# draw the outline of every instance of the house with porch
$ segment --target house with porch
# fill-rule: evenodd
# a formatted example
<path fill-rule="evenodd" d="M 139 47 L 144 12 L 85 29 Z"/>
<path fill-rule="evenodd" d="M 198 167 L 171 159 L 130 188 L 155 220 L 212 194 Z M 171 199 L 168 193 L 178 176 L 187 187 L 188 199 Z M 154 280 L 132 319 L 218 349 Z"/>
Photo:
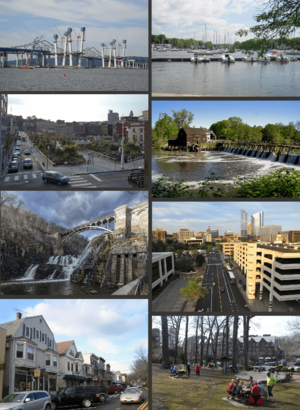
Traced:
<path fill-rule="evenodd" d="M 83 356 L 84 361 L 83 366 L 83 372 L 84 378 L 85 376 L 87 380 L 86 383 L 88 385 L 97 385 L 101 384 L 101 378 L 98 373 L 98 369 L 99 357 L 93 353 L 84 353 Z"/>
<path fill-rule="evenodd" d="M 44 390 L 54 395 L 58 389 L 57 376 L 59 371 L 58 362 L 58 352 L 56 346 L 54 335 L 42 315 L 22 318 L 22 314 L 18 312 L 17 319 L 6 323 L 0 324 L 0 326 L 6 329 L 6 337 L 5 346 L 6 350 L 4 371 L 3 378 L 3 397 L 16 391 L 37 390 Z"/>

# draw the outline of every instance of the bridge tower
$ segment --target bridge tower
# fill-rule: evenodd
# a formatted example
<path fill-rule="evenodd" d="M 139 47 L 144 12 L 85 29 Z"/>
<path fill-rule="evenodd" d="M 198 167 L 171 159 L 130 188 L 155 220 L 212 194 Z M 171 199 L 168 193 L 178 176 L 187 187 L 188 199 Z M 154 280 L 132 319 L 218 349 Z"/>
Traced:
<path fill-rule="evenodd" d="M 68 28 L 67 33 L 68 33 L 68 37 L 69 53 L 69 66 L 71 67 L 73 66 L 73 62 L 72 47 L 72 28 Z"/>
<path fill-rule="evenodd" d="M 85 33 L 86 29 L 85 27 L 81 27 L 81 39 L 79 53 L 80 53 L 79 55 L 78 64 L 79 68 L 81 65 L 83 49 L 83 43 L 85 40 Z"/>
<path fill-rule="evenodd" d="M 68 34 L 67 30 L 64 34 L 65 43 L 64 46 L 64 50 L 63 59 L 62 66 L 64 67 L 66 64 L 66 60 L 67 46 Z"/>
<path fill-rule="evenodd" d="M 127 40 L 123 40 L 123 48 L 122 57 L 121 64 L 122 68 L 124 68 L 124 64 L 125 54 L 126 44 Z"/>
<path fill-rule="evenodd" d="M 54 47 L 55 63 L 55 67 L 59 66 L 58 65 L 57 47 L 57 41 L 58 35 L 56 34 L 53 35 L 54 41 Z"/>

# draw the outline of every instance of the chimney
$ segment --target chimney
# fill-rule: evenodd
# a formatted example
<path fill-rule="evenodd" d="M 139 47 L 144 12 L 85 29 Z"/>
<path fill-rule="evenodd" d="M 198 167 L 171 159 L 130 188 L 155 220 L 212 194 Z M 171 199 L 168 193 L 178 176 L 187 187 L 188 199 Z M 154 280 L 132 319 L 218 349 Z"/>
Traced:
<path fill-rule="evenodd" d="M 22 317 L 22 313 L 18 312 L 17 313 L 17 320 L 20 320 Z"/>

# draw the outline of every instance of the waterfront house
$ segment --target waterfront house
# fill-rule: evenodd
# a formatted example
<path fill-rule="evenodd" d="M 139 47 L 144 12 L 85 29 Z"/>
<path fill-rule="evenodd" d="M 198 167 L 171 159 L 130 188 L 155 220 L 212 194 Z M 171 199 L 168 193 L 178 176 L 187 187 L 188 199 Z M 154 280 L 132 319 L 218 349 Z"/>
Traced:
<path fill-rule="evenodd" d="M 211 142 L 212 140 L 216 140 L 217 138 L 213 131 L 207 129 L 202 127 L 201 128 L 191 127 L 184 127 L 179 129 L 178 135 L 172 136 L 168 141 L 168 147 L 177 147 L 180 149 L 191 147 L 193 144 L 199 146 L 203 143 Z"/>
<path fill-rule="evenodd" d="M 84 360 L 81 352 L 77 350 L 77 348 L 74 340 L 69 340 L 71 341 L 67 341 L 56 343 L 58 354 L 59 352 L 59 369 L 58 384 L 59 388 L 67 387 L 72 386 L 78 386 L 86 383 L 87 379 L 83 374 L 83 364 Z"/>
<path fill-rule="evenodd" d="M 7 330 L 5 346 L 6 347 L 4 377 L 3 378 L 3 396 L 13 393 L 15 391 L 38 390 L 45 390 L 52 394 L 57 393 L 58 355 L 54 335 L 42 315 L 30 317 L 22 318 L 22 314 L 18 312 L 17 319 L 0 325 Z"/>

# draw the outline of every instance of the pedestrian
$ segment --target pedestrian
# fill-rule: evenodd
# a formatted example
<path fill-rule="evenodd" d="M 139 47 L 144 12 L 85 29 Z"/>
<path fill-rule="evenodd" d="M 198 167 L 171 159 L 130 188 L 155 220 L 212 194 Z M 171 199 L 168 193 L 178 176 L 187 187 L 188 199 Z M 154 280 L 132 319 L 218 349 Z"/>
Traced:
<path fill-rule="evenodd" d="M 267 375 L 267 386 L 269 398 L 267 398 L 267 400 L 272 401 L 274 401 L 274 397 L 272 392 L 273 388 L 277 382 L 277 380 L 268 370 Z"/>
<path fill-rule="evenodd" d="M 258 379 L 257 384 L 261 389 L 261 396 L 267 396 L 267 393 L 265 389 L 264 385 L 263 385 L 261 380 L 259 380 Z"/>
<path fill-rule="evenodd" d="M 261 390 L 260 386 L 258 386 L 257 382 L 254 382 L 253 388 L 251 390 L 251 395 L 249 398 L 249 403 L 257 405 L 258 404 L 262 404 L 263 402 L 261 398 Z"/>
<path fill-rule="evenodd" d="M 200 370 L 201 368 L 199 364 L 197 364 L 195 368 L 196 372 L 196 376 L 200 376 Z"/>
<path fill-rule="evenodd" d="M 190 365 L 188 362 L 186 366 L 187 372 L 188 377 L 190 374 Z"/>

